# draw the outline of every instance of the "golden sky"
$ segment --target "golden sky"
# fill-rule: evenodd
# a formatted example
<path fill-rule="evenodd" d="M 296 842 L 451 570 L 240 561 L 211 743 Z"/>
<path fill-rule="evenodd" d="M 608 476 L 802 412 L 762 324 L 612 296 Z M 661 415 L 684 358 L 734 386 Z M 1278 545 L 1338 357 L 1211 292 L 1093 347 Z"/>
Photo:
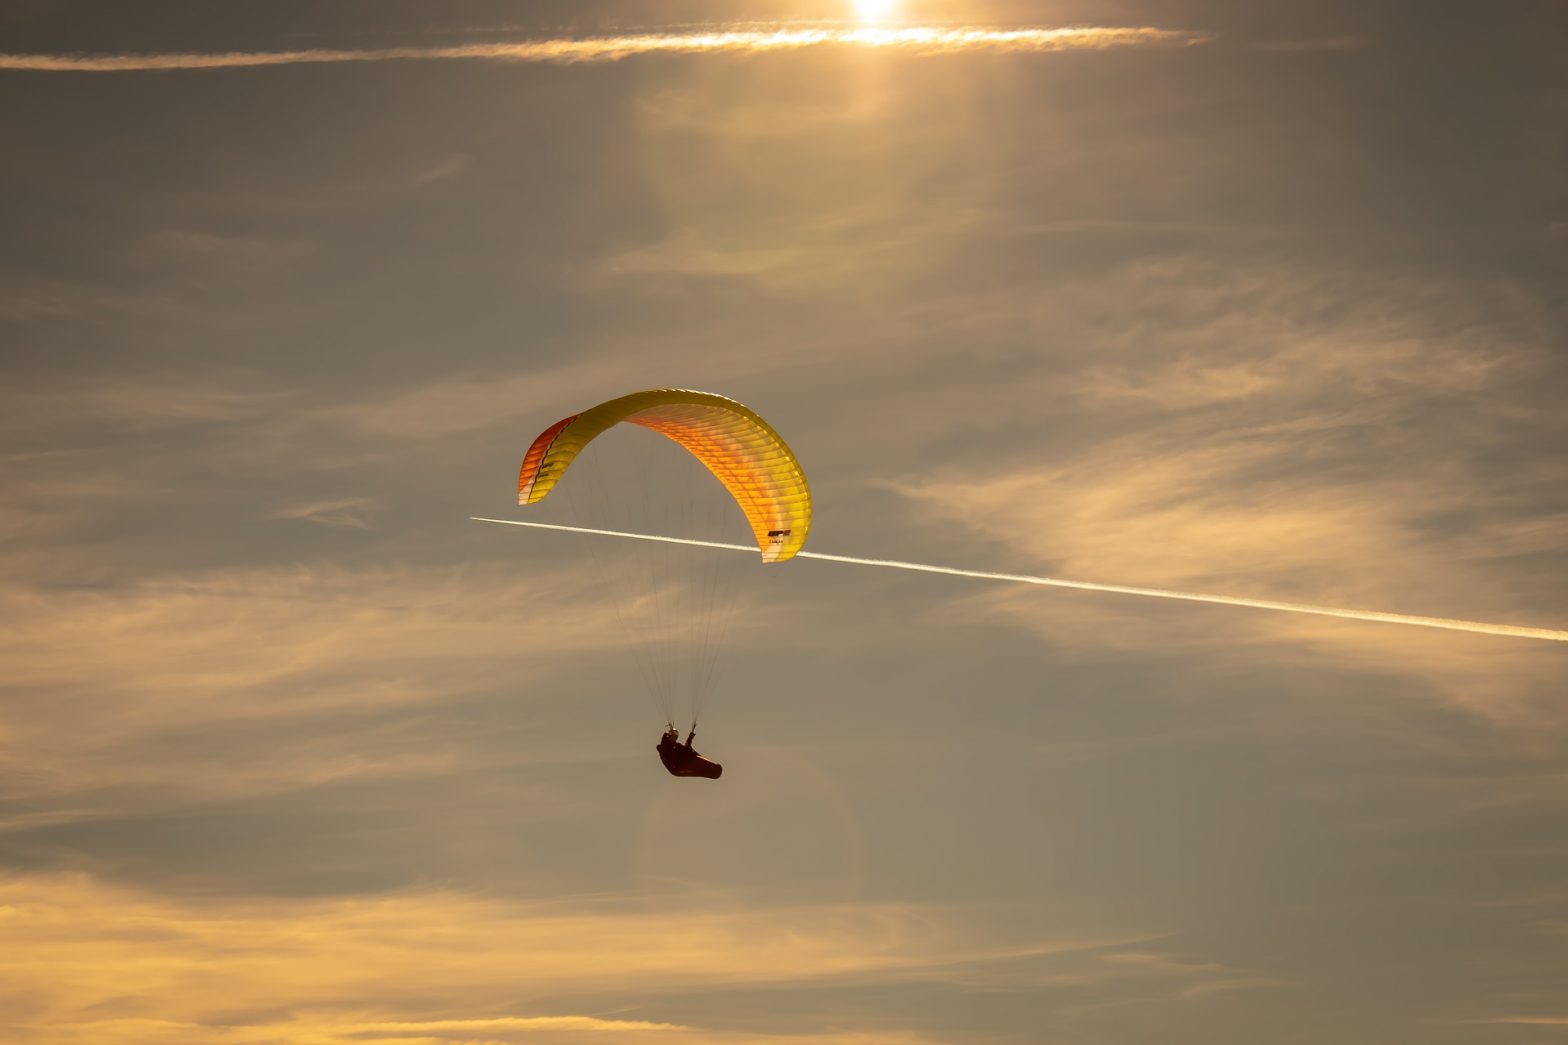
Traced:
<path fill-rule="evenodd" d="M 1551 643 L 805 562 L 730 572 L 735 613 L 699 742 L 727 768 L 718 783 L 668 779 L 651 750 L 663 720 L 638 671 L 639 641 L 603 585 L 631 550 L 467 520 L 511 516 L 521 452 L 547 424 L 614 395 L 658 385 L 710 389 L 750 403 L 787 437 L 812 479 L 813 551 L 1559 629 L 1568 626 L 1567 177 L 1562 133 L 1568 24 L 1560 4 L 1238 3 L 938 3 L 505 2 L 106 6 L 73 1 L 1 12 L 0 434 L 0 1043 L 7 1045 L 432 1045 L 638 1041 L 756 1045 L 1542 1043 L 1568 1025 L 1567 648 Z M 531 518 L 571 521 L 552 496 Z"/>

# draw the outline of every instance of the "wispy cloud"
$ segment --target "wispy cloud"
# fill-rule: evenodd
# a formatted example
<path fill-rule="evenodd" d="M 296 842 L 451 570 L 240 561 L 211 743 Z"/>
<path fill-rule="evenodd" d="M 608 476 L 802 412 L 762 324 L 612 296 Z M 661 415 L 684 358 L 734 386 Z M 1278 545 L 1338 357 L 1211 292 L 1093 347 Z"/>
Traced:
<path fill-rule="evenodd" d="M 1117 999 L 1073 1005 L 1070 1010 L 1080 1013 L 1160 1002 L 1183 1003 L 1235 991 L 1268 989 L 1284 986 L 1284 980 L 1229 967 L 1215 962 L 1196 960 L 1133 948 L 1114 950 L 1094 956 L 1094 961 L 1078 963 L 1082 969 L 1047 978 L 1043 981 L 1082 986 L 1115 982 L 1119 988 Z"/>
<path fill-rule="evenodd" d="M 832 46 L 878 48 L 933 55 L 975 51 L 1026 53 L 1198 44 L 1208 39 L 1200 33 L 1152 28 L 955 28 L 935 27 L 742 30 L 716 27 L 710 31 L 514 41 L 443 47 L 411 47 L 368 49 L 331 49 L 266 52 L 135 54 L 92 56 L 29 54 L 0 54 L 0 69 L 60 72 L 110 72 L 221 69 L 308 64 L 410 60 L 487 60 L 521 62 L 574 63 L 616 61 L 648 54 L 771 53 Z"/>
<path fill-rule="evenodd" d="M 444 156 L 416 172 L 408 178 L 406 183 L 409 188 L 420 188 L 438 183 L 459 175 L 468 170 L 473 165 L 473 156 L 466 154 L 458 153 Z"/>
<path fill-rule="evenodd" d="M 281 507 L 271 512 L 269 518 L 310 522 L 331 528 L 354 529 L 364 530 L 371 528 L 367 516 L 383 510 L 385 506 L 378 498 L 359 496 L 308 502 Z"/>
<path fill-rule="evenodd" d="M 457 757 L 450 748 L 407 732 L 383 716 L 490 691 L 499 679 L 524 672 L 535 681 L 611 641 L 621 646 L 614 607 L 582 590 L 576 575 L 559 569 L 516 571 L 484 581 L 476 570 L 382 568 L 369 571 L 300 566 L 225 572 L 87 591 L 16 585 L 0 589 L 0 607 L 18 626 L 7 629 L 0 650 L 9 667 L 0 755 L 13 775 L 9 793 L 52 809 L 81 804 L 72 795 L 127 796 L 135 789 L 214 797 L 254 794 L 357 776 L 405 775 L 439 771 Z M 332 714 L 363 715 L 372 720 L 333 739 L 309 735 L 279 744 L 249 745 L 242 756 L 197 743 L 153 760 L 135 752 L 165 733 L 211 730 L 228 723 L 277 723 Z"/>
<path fill-rule="evenodd" d="M 659 996 L 682 990 L 813 984 L 983 982 L 986 963 L 1077 954 L 1103 970 L 1098 949 L 1118 945 L 1114 938 L 1064 933 L 1054 937 L 972 928 L 960 909 L 894 904 L 732 908 L 722 903 L 695 910 L 612 899 L 528 903 L 433 888 L 345 900 L 172 900 L 74 875 L 0 878 L 0 917 L 9 945 L 0 955 L 0 975 L 9 988 L 0 1005 L 5 1024 L 35 1043 L 118 1042 L 401 1041 L 578 1041 L 640 1033 L 677 1042 L 922 1042 L 913 1031 L 850 1025 L 828 1034 L 707 1030 L 657 1018 Z M 620 1013 L 591 1015 L 516 1001 L 521 987 L 532 998 L 599 992 L 612 988 Z M 637 1017 L 624 1014 L 629 1001 L 640 1004 Z"/>
<path fill-rule="evenodd" d="M 979 449 L 960 465 L 940 466 L 887 483 L 939 529 L 955 524 L 1009 552 L 978 565 L 1010 570 L 1027 561 L 1049 574 L 1278 598 L 1556 625 L 1561 600 L 1512 563 L 1555 554 L 1564 546 L 1563 516 L 1553 493 L 1564 471 L 1554 458 L 1500 468 L 1491 454 L 1527 432 L 1545 446 L 1563 436 L 1557 415 L 1531 409 L 1535 380 L 1550 368 L 1550 340 L 1532 313 L 1509 314 L 1505 287 L 1484 306 L 1440 282 L 1368 274 L 1359 291 L 1285 265 L 1244 272 L 1170 258 L 1144 261 L 1045 289 L 1024 316 L 1005 306 L 972 335 L 983 340 L 997 323 L 1025 324 L 1043 345 L 1025 376 L 1002 387 L 963 375 L 871 424 L 919 442 L 939 461 L 943 440 L 960 431 Z M 1503 659 L 1525 674 L 1497 673 L 1498 661 L 1473 642 L 1443 644 L 1380 630 L 1354 656 L 1363 663 L 1443 664 L 1422 674 L 1472 691 L 1474 706 L 1497 705 L 1502 689 L 1552 677 L 1556 661 L 1519 649 Z M 1078 621 L 1073 644 L 1137 646 L 1178 640 L 1169 614 L 1157 637 L 1108 609 L 1002 592 L 973 598 L 1051 616 L 1044 634 Z M 1234 623 L 1271 644 L 1297 634 L 1320 658 L 1349 628 L 1284 617 Z M 1200 645 L 1217 640 L 1210 614 L 1188 638 Z M 937 314 L 948 340 L 971 335 Z M 1095 329 L 1089 317 L 1117 316 L 1121 318 Z"/>
<path fill-rule="evenodd" d="M 1467 1025 L 1520 1025 L 1525 1026 L 1568 1027 L 1568 1016 L 1506 1016 L 1460 1021 Z"/>

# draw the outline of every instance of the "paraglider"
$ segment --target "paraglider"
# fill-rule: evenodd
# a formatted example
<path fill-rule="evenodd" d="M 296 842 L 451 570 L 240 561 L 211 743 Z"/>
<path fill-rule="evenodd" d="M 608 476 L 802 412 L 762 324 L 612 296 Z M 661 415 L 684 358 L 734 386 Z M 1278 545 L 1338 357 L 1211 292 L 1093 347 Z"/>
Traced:
<path fill-rule="evenodd" d="M 549 425 L 530 445 L 519 472 L 519 505 L 541 502 L 557 485 L 593 439 L 618 425 L 629 424 L 656 432 L 684 448 L 723 486 L 749 526 L 763 563 L 785 563 L 803 548 L 810 526 L 812 505 L 806 477 L 792 450 L 768 423 L 745 405 L 717 394 L 681 389 L 651 389 L 608 401 Z M 616 612 L 624 620 L 650 608 L 654 616 L 687 618 L 665 621 L 667 635 L 651 640 L 648 630 L 628 638 L 647 644 L 690 648 L 703 662 L 647 672 L 649 687 L 661 693 L 668 729 L 656 747 L 663 765 L 673 776 L 718 779 L 723 766 L 697 753 L 691 746 L 705 685 L 711 685 L 712 659 L 718 651 L 711 624 L 718 584 L 710 577 L 702 597 L 680 604 L 681 586 L 702 587 L 681 576 L 681 570 L 661 566 L 610 577 L 612 590 L 632 585 L 634 572 L 647 575 L 649 588 L 644 599 L 629 599 Z M 684 686 L 692 688 L 692 729 L 683 743 L 674 724 L 673 689 Z M 645 473 L 640 478 L 650 503 L 665 491 Z M 600 491 L 599 504 L 621 501 L 623 490 Z M 707 488 L 699 497 L 718 497 L 718 492 Z"/>
<path fill-rule="evenodd" d="M 684 742 L 679 741 L 679 731 L 671 724 L 656 747 L 663 765 L 671 775 L 679 777 L 702 777 L 715 780 L 721 777 L 723 766 L 698 754 L 691 744 L 696 730 L 691 731 Z"/>

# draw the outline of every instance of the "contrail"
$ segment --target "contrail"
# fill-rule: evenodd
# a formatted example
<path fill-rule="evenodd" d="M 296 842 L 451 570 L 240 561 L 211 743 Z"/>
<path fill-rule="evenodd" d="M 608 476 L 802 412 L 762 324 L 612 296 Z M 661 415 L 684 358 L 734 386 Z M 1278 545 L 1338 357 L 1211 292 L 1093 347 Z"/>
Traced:
<path fill-rule="evenodd" d="M 262 52 L 142 53 L 95 55 L 45 54 L 0 54 L 0 69 L 48 72 L 114 72 L 221 69 L 292 65 L 411 60 L 481 60 L 563 64 L 616 61 L 647 54 L 754 53 L 783 52 L 832 46 L 886 49 L 927 55 L 976 51 L 1035 53 L 1157 45 L 1191 45 L 1206 42 L 1210 37 L 1195 32 L 1142 27 L 1006 28 L 966 27 L 835 27 L 754 29 L 717 26 L 704 30 L 492 42 L 452 46 L 298 50 Z"/>
<path fill-rule="evenodd" d="M 999 581 L 1261 609 L 1365 621 L 1398 624 L 1536 640 L 1568 642 L 1568 631 L 1453 619 L 1331 607 L 1261 599 L 1069 580 L 1033 575 L 981 571 L 908 562 L 866 558 L 801 551 L 795 557 L 800 558 Z M 475 521 L 683 545 L 757 553 L 755 546 L 563 525 L 476 517 L 469 517 Z"/>

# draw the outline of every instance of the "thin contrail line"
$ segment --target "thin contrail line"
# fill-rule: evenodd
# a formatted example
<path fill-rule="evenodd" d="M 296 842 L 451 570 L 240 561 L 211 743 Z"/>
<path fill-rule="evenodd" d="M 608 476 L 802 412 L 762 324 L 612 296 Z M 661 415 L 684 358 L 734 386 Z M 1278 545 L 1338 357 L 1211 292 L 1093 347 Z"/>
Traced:
<path fill-rule="evenodd" d="M 1568 631 L 1375 611 L 1339 608 L 1289 602 L 1070 580 L 1042 576 L 983 571 L 897 561 L 801 551 L 795 557 L 800 558 L 972 578 L 1279 611 L 1356 620 L 1407 625 L 1527 639 L 1568 642 Z M 562 525 L 476 517 L 470 520 L 525 527 L 757 553 L 756 546 Z"/>
<path fill-rule="evenodd" d="M 310 64 L 412 60 L 486 60 L 562 64 L 615 61 L 646 54 L 749 53 L 792 51 L 830 46 L 876 48 L 924 54 L 954 53 L 967 51 L 1036 52 L 1103 49 L 1132 46 L 1201 44 L 1210 38 L 1200 33 L 1144 27 L 1002 28 L 969 27 L 817 28 L 744 29 L 717 26 L 710 30 L 492 42 L 452 46 L 301 50 L 262 52 L 144 53 L 94 55 L 48 54 L 0 54 L 0 69 L 52 72 L 114 72 L 218 69 Z"/>

